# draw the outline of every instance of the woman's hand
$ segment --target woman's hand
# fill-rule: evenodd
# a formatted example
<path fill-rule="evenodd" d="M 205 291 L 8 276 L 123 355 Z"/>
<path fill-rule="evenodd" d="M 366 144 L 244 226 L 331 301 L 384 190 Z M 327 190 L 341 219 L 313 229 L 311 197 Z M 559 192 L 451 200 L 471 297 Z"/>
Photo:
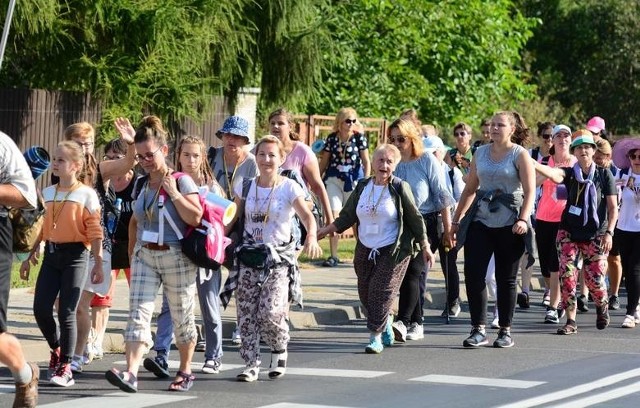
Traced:
<path fill-rule="evenodd" d="M 449 248 L 450 249 L 455 247 L 457 242 L 457 234 L 459 227 L 459 223 L 452 223 L 449 232 L 444 238 L 444 242 L 445 248 Z"/>
<path fill-rule="evenodd" d="M 21 279 L 26 281 L 29 279 L 30 269 L 30 259 L 27 259 L 21 263 L 19 271 L 20 273 L 20 277 Z"/>
<path fill-rule="evenodd" d="M 608 234 L 605 233 L 601 238 L 600 243 L 601 241 L 601 246 L 603 253 L 607 253 L 611 250 L 612 246 L 612 236 Z"/>
<path fill-rule="evenodd" d="M 321 257 L 323 252 L 320 246 L 319 246 L 315 237 L 308 235 L 306 239 L 304 244 L 303 251 L 310 259 L 313 259 Z"/>
<path fill-rule="evenodd" d="M 174 198 L 181 195 L 177 188 L 177 179 L 170 174 L 168 172 L 164 177 L 162 183 L 162 187 L 170 198 Z"/>
<path fill-rule="evenodd" d="M 122 117 L 118 117 L 114 122 L 116 129 L 119 133 L 121 139 L 130 145 L 134 143 L 135 130 L 128 119 Z"/>
<path fill-rule="evenodd" d="M 515 234 L 519 235 L 523 235 L 527 233 L 528 228 L 528 224 L 523 220 L 522 219 L 518 219 L 515 223 L 512 228 L 512 232 Z"/>
<path fill-rule="evenodd" d="M 98 262 L 99 261 L 96 261 L 92 269 L 90 277 L 91 277 L 91 282 L 94 284 L 99 284 L 103 282 L 104 278 L 103 268 L 102 261 Z"/>

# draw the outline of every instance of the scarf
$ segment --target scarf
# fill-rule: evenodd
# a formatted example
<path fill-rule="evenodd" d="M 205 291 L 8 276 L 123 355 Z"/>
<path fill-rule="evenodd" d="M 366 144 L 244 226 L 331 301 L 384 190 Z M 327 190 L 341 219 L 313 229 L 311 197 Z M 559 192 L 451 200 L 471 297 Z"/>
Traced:
<path fill-rule="evenodd" d="M 585 184 L 586 188 L 584 202 L 585 206 L 583 214 L 583 226 L 587 224 L 589 208 L 593 207 L 594 218 L 596 225 L 599 225 L 599 220 L 597 212 L 597 203 L 596 198 L 597 194 L 595 185 L 593 181 L 596 169 L 596 165 L 593 161 L 590 167 L 588 175 L 586 179 L 584 179 L 580 165 L 577 163 L 574 164 L 573 169 L 575 178 L 578 183 Z"/>

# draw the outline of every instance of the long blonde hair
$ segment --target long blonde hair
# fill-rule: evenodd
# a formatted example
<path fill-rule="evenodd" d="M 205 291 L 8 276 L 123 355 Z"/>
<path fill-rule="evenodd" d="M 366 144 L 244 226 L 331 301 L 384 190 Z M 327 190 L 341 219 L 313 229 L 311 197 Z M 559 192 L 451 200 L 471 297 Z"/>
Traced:
<path fill-rule="evenodd" d="M 388 128 L 388 133 L 390 133 L 392 129 L 397 128 L 404 137 L 411 143 L 412 157 L 416 158 L 422 156 L 424 152 L 424 145 L 421 138 L 419 134 L 419 130 L 411 120 L 405 119 L 399 119 L 395 120 Z"/>
<path fill-rule="evenodd" d="M 340 125 L 350 116 L 354 116 L 357 121 L 357 114 L 356 110 L 350 107 L 346 107 L 340 109 L 337 114 L 333 125 L 333 131 L 338 133 L 340 129 Z"/>

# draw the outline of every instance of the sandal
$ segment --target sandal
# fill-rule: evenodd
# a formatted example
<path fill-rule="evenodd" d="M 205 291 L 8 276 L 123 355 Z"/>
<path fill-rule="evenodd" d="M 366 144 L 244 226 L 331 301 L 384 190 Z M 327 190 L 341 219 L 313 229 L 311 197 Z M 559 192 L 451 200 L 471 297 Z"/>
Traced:
<path fill-rule="evenodd" d="M 335 257 L 331 256 L 328 259 L 323 262 L 322 266 L 327 267 L 336 267 L 339 261 Z"/>
<path fill-rule="evenodd" d="M 577 327 L 572 325 L 566 324 L 564 326 L 558 329 L 557 330 L 557 334 L 560 335 L 572 335 L 577 333 Z"/>
<path fill-rule="evenodd" d="M 189 373 L 185 373 L 181 371 L 177 371 L 176 377 L 178 377 L 182 380 L 174 380 L 170 385 L 168 389 L 170 391 L 175 391 L 184 392 L 188 391 L 192 388 L 195 378 L 193 374 Z"/>
<path fill-rule="evenodd" d="M 270 379 L 276 379 L 280 378 L 284 376 L 286 371 L 286 364 L 288 355 L 287 350 L 283 352 L 279 353 L 272 352 L 271 359 L 271 364 L 270 369 L 268 375 Z"/>
<path fill-rule="evenodd" d="M 138 389 L 137 378 L 131 372 L 125 371 L 120 371 L 114 368 L 106 372 L 105 375 L 106 379 L 113 385 L 117 387 L 121 390 L 125 392 L 132 393 L 136 393 Z M 125 380 L 125 374 L 127 374 L 127 378 Z"/>
<path fill-rule="evenodd" d="M 258 379 L 259 371 L 259 367 L 251 367 L 246 369 L 241 373 L 237 375 L 236 380 L 242 382 L 253 382 L 257 380 Z"/>

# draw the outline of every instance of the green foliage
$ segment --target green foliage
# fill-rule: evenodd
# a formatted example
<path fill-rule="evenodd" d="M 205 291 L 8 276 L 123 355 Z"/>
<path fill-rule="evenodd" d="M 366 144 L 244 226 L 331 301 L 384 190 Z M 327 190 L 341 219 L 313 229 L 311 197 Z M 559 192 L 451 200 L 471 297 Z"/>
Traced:
<path fill-rule="evenodd" d="M 514 8 L 509 0 L 490 1 L 476 0 L 422 1 L 353 0 L 335 3 L 337 15 L 343 17 L 331 27 L 342 53 L 338 55 L 325 55 L 333 64 L 333 69 L 326 73 L 320 103 L 311 104 L 309 111 L 328 113 L 337 111 L 341 106 L 355 106 L 361 116 L 394 117 L 406 108 L 413 107 L 418 109 L 424 121 L 446 124 L 463 119 L 475 124 L 482 117 L 533 95 L 533 90 L 525 81 L 526 77 L 519 70 L 521 50 L 531 33 L 535 20 L 525 18 Z"/>

